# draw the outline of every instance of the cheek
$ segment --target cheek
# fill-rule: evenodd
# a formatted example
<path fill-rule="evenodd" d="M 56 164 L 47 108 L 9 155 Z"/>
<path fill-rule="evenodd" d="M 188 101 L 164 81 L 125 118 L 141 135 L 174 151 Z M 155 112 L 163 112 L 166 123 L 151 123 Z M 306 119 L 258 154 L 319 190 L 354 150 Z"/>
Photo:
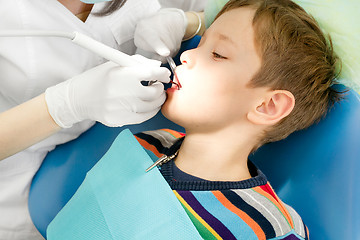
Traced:
<path fill-rule="evenodd" d="M 220 89 L 218 85 L 210 84 L 204 86 L 200 89 L 185 89 L 185 87 L 179 91 L 168 94 L 168 98 L 162 108 L 162 114 L 170 120 L 186 128 L 195 126 L 213 124 L 217 122 L 223 122 L 226 117 L 233 111 L 231 99 L 228 93 L 225 89 Z"/>
<path fill-rule="evenodd" d="M 192 99 L 197 97 L 200 95 L 209 95 L 214 96 L 221 92 L 223 88 L 222 83 L 223 74 L 220 74 L 212 69 L 204 67 L 200 69 L 202 71 L 196 70 L 191 70 L 180 72 L 180 80 L 183 87 L 181 91 L 186 98 Z"/>
<path fill-rule="evenodd" d="M 179 71 L 178 75 L 183 88 L 181 90 L 169 93 L 166 101 L 162 108 L 162 112 L 164 116 L 176 123 L 184 127 L 196 124 L 196 125 L 211 122 L 224 121 L 223 117 L 227 115 L 233 111 L 235 102 L 234 97 L 239 93 L 234 85 L 234 75 L 223 70 L 218 72 L 216 68 L 209 69 L 205 67 L 203 71 L 187 70 Z"/>
<path fill-rule="evenodd" d="M 190 115 L 188 114 L 190 109 L 186 108 L 184 102 L 180 96 L 179 97 L 177 91 L 176 93 L 172 93 L 168 94 L 167 100 L 166 100 L 161 109 L 162 114 L 167 118 L 177 124 L 184 127 L 186 123 L 186 116 Z"/>

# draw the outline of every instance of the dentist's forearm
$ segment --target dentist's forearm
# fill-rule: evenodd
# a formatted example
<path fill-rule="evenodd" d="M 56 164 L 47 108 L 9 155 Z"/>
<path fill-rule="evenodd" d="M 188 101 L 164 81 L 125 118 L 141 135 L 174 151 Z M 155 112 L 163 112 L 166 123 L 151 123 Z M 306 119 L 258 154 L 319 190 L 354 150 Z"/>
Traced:
<path fill-rule="evenodd" d="M 40 141 L 52 135 L 61 129 L 53 120 L 48 112 L 44 94 L 41 95 L 13 108 L 6 111 L 0 114 L 0 160 L 1 160 L 23 150 Z"/>
<path fill-rule="evenodd" d="M 205 28 L 204 12 L 195 12 L 197 13 L 192 12 L 185 12 L 188 22 L 187 28 L 184 35 L 183 39 L 188 39 L 196 35 L 203 35 Z M 199 17 L 201 19 L 201 24 L 199 21 Z M 197 31 L 199 27 L 200 25 L 200 28 L 198 32 Z M 199 15 L 198 18 L 197 14 Z"/>

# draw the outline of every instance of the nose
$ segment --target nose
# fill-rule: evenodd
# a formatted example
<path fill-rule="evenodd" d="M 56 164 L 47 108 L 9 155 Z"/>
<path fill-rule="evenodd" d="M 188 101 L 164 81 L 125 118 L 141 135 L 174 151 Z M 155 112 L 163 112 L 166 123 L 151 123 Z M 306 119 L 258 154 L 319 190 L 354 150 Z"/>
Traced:
<path fill-rule="evenodd" d="M 194 65 L 195 61 L 195 57 L 193 56 L 195 56 L 194 52 L 195 54 L 195 49 L 190 49 L 192 50 L 188 50 L 182 53 L 180 57 L 180 61 L 183 65 L 187 65 L 187 67 L 192 67 Z"/>

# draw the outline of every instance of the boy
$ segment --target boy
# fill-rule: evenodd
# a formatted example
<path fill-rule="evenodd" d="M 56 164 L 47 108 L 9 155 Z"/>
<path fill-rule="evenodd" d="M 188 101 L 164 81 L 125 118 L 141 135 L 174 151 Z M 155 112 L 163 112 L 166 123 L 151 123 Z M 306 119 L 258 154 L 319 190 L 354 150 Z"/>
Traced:
<path fill-rule="evenodd" d="M 181 57 L 182 65 L 177 68 L 176 73 L 182 87 L 179 91 L 175 87 L 168 90 L 168 98 L 162 109 L 163 115 L 186 129 L 186 136 L 171 130 L 154 131 L 137 134 L 137 138 L 144 148 L 150 150 L 158 157 L 164 154 L 173 159 L 161 165 L 161 172 L 180 201 L 202 237 L 206 239 L 308 239 L 308 231 L 298 214 L 290 207 L 278 199 L 262 172 L 248 160 L 248 155 L 265 143 L 283 139 L 293 132 L 308 127 L 322 117 L 330 106 L 339 98 L 338 93 L 330 88 L 336 76 L 335 69 L 336 58 L 316 22 L 301 8 L 289 0 L 230 0 L 219 13 L 215 21 L 206 32 L 197 48 L 183 53 Z"/>

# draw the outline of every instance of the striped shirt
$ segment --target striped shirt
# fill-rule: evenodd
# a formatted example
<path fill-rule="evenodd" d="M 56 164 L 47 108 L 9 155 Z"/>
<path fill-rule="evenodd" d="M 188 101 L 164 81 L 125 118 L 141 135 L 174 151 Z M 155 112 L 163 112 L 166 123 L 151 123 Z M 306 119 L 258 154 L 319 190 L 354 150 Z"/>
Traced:
<path fill-rule="evenodd" d="M 248 165 L 252 178 L 243 181 L 233 182 L 208 181 L 193 177 L 193 180 L 176 179 L 173 174 L 174 170 L 174 163 L 170 162 L 162 165 L 160 171 L 168 183 L 203 239 L 244 239 L 248 240 L 257 239 L 285 239 L 289 240 L 308 239 L 308 231 L 301 218 L 294 209 L 282 202 L 278 197 L 262 172 L 256 168 L 256 166 L 249 161 Z M 164 154 L 169 156 L 175 153 L 179 148 L 185 135 L 175 131 L 167 129 L 152 131 L 139 133 L 134 135 L 147 152 L 151 158 L 155 161 Z"/>

